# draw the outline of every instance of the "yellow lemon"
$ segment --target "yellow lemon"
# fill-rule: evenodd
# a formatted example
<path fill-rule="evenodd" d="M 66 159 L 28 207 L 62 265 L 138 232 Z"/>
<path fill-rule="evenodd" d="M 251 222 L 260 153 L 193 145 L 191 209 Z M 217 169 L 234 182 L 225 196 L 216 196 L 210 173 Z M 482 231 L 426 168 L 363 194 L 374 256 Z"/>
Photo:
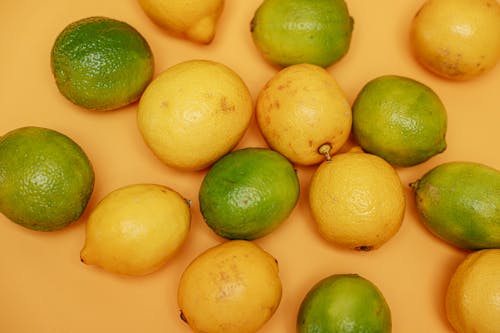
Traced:
<path fill-rule="evenodd" d="M 86 264 L 98 266 L 110 272 L 129 275 L 145 275 L 157 270 L 170 258 L 183 243 L 189 231 L 191 218 L 189 204 L 182 196 L 175 191 L 165 186 L 154 184 L 134 184 L 117 189 L 106 196 L 91 213 L 87 221 L 85 243 L 80 255 L 82 261 Z"/>
<path fill-rule="evenodd" d="M 258 97 L 256 105 L 256 118 L 262 134 L 271 148 L 281 153 L 294 163 L 305 165 L 311 165 L 319 163 L 325 159 L 324 154 L 318 151 L 321 146 L 328 146 L 328 152 L 332 154 L 338 151 L 349 138 L 352 121 L 352 115 L 350 105 L 341 88 L 331 74 L 319 66 L 308 64 L 299 64 L 287 67 L 278 72 L 262 89 Z"/>
<path fill-rule="evenodd" d="M 424 3 L 412 21 L 410 37 L 417 59 L 427 68 L 437 74 L 450 79 L 459 80 L 471 79 L 494 67 L 500 58 L 500 4 L 495 0 L 429 0 Z"/>
<path fill-rule="evenodd" d="M 396 234 L 402 224 L 405 208 L 405 196 L 399 176 L 390 164 L 378 156 L 357 151 L 349 151 L 349 152 L 336 155 L 321 164 L 312 176 L 309 195 L 310 209 L 320 233 L 325 239 L 343 247 L 361 250 L 370 250 L 381 246 Z"/>
<path fill-rule="evenodd" d="M 139 0 L 140 5 L 146 14 L 150 19 L 161 27 L 172 33 L 183 36 L 195 42 L 207 44 L 211 42 L 215 35 L 217 22 L 224 7 L 224 0 Z"/>
<path fill-rule="evenodd" d="M 457 268 L 452 277 L 449 283 L 446 295 L 446 313 L 449 321 L 455 330 L 459 333 L 472 333 L 476 332 L 485 333 L 499 333 L 500 303 L 500 249 L 486 249 L 470 253 Z"/>
<path fill-rule="evenodd" d="M 253 242 L 242 240 L 233 240 L 218 245 L 207 250 L 192 261 L 182 274 L 178 289 L 178 301 L 181 311 L 181 318 L 186 321 L 195 332 L 220 333 L 254 333 L 266 323 L 276 311 L 281 299 L 282 287 L 279 275 L 277 261 L 268 253 Z"/>
<path fill-rule="evenodd" d="M 137 120 L 139 129 L 146 143 L 157 156 L 161 160 L 166 164 L 180 169 L 199 170 L 207 167 L 236 146 L 248 127 L 253 113 L 252 97 L 245 83 L 233 70 L 222 64 L 206 60 L 190 60 L 175 65 L 167 69 L 154 80 L 146 89 L 139 102 Z"/>

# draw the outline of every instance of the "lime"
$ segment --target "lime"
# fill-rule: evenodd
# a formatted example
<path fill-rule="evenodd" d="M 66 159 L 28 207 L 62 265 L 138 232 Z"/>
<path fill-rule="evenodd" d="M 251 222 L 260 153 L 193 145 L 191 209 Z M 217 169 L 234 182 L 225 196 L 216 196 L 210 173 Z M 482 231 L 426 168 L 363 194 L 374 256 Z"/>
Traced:
<path fill-rule="evenodd" d="M 438 95 L 429 87 L 419 82 L 409 78 L 391 75 L 386 75 L 371 80 L 360 91 L 353 104 L 353 134 L 355 139 L 364 150 L 384 158 L 391 164 L 401 166 L 412 166 L 423 162 L 446 149 L 446 143 L 445 138 L 447 126 L 447 116 L 445 108 Z"/>
<path fill-rule="evenodd" d="M 63 134 L 53 130 L 39 127 L 23 127 L 11 131 L 0 138 L 0 211 L 12 221 L 32 230 L 49 231 L 60 229 L 72 222 L 79 219 L 85 209 L 92 192 L 94 183 L 94 174 L 91 163 L 83 150 L 71 139 Z"/>
<path fill-rule="evenodd" d="M 196 257 L 188 266 L 182 274 L 178 288 L 178 302 L 181 312 L 181 318 L 196 332 L 253 333 L 257 332 L 264 324 L 270 320 L 280 304 L 282 293 L 282 284 L 280 279 L 278 263 L 272 255 L 253 242 L 242 240 L 234 240 L 224 242 L 208 249 Z"/>
<path fill-rule="evenodd" d="M 124 22 L 104 17 L 89 17 L 74 22 L 65 27 L 56 39 L 51 52 L 51 68 L 59 91 L 69 100 L 75 104 L 89 109 L 102 110 L 109 110 L 116 109 L 129 104 L 137 100 L 153 76 L 154 64 L 152 52 L 146 40 L 136 29 Z"/>
<path fill-rule="evenodd" d="M 257 48 L 266 59 L 272 63 L 282 66 L 288 66 L 293 64 L 308 63 L 326 67 L 340 60 L 348 51 L 350 44 L 354 21 L 349 14 L 348 8 L 344 0 L 264 0 L 254 14 L 251 24 L 251 31 L 254 42 Z"/>
<path fill-rule="evenodd" d="M 267 235 L 277 228 L 291 213 L 297 202 L 299 194 L 299 181 L 293 165 L 282 155 L 274 151 L 264 148 L 246 148 L 231 152 L 215 163 L 205 176 L 201 185 L 199 196 L 201 212 L 208 226 L 222 237 L 230 239 L 255 239 Z"/>
<path fill-rule="evenodd" d="M 469 249 L 500 248 L 500 172 L 492 167 L 473 162 L 462 162 L 456 161 L 441 164 L 433 168 L 411 185 L 415 197 L 417 210 L 423 223 L 433 234 L 445 241 L 460 248 Z"/>
<path fill-rule="evenodd" d="M 159 184 L 132 184 L 117 189 L 107 195 L 95 208 L 91 213 L 86 224 L 86 239 L 80 254 L 82 262 L 89 265 L 95 265 L 111 272 L 129 275 L 146 275 L 159 269 L 171 258 L 184 242 L 190 229 L 190 210 L 188 202 L 175 190 Z"/>
<path fill-rule="evenodd" d="M 352 274 L 335 274 L 321 280 L 307 293 L 300 306 L 297 321 L 297 333 L 356 333 L 360 332 L 369 333 L 386 333 L 391 332 L 392 323 L 390 309 L 382 293 L 372 282 L 358 275 Z"/>

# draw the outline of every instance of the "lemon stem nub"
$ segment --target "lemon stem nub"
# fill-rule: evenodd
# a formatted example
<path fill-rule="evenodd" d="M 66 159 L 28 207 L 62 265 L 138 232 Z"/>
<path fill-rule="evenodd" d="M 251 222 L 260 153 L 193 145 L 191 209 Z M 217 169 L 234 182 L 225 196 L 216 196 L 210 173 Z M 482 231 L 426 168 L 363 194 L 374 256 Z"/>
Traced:
<path fill-rule="evenodd" d="M 320 146 L 318 150 L 319 153 L 325 156 L 326 160 L 329 161 L 331 160 L 330 149 L 331 151 L 332 147 L 329 143 L 325 143 Z"/>

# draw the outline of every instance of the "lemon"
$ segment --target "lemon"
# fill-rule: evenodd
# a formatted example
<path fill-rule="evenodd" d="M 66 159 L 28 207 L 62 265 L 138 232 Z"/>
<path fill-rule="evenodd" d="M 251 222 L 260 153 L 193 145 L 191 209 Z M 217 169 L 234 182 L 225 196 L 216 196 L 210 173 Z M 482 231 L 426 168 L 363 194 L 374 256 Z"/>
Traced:
<path fill-rule="evenodd" d="M 157 270 L 165 264 L 175 253 L 184 242 L 189 232 L 191 219 L 189 203 L 179 193 L 168 187 L 156 184 L 133 184 L 116 189 L 103 198 L 91 213 L 87 221 L 85 242 L 80 254 L 81 259 L 85 264 L 98 266 L 107 271 L 115 273 L 135 276 L 149 274 Z"/>
<path fill-rule="evenodd" d="M 392 325 L 391 312 L 388 304 L 380 290 L 370 281 L 356 274 L 334 274 L 321 280 L 312 287 L 304 298 L 300 306 L 297 321 L 297 333 L 356 333 L 360 332 L 373 333 L 387 333 L 391 332 Z"/>
<path fill-rule="evenodd" d="M 266 141 L 271 148 L 281 153 L 294 163 L 304 165 L 318 164 L 325 159 L 324 154 L 318 151 L 321 146 L 329 146 L 329 153 L 333 154 L 339 150 L 348 139 L 351 131 L 352 119 L 351 107 L 343 91 L 331 74 L 321 67 L 309 64 L 297 64 L 282 69 L 266 83 L 259 93 L 256 104 L 256 119 L 261 132 Z"/>
<path fill-rule="evenodd" d="M 215 246 L 207 250 L 198 256 L 190 263 L 181 276 L 178 288 L 178 302 L 181 312 L 181 318 L 186 321 L 195 332 L 218 333 L 255 333 L 273 316 L 281 300 L 282 286 L 279 274 L 277 261 L 267 252 L 253 242 L 242 240 L 232 240 Z"/>
<path fill-rule="evenodd" d="M 336 155 L 321 164 L 314 173 L 311 180 L 309 194 L 309 200 L 311 212 L 321 235 L 327 240 L 342 247 L 360 250 L 369 250 L 377 248 L 384 244 L 396 234 L 402 223 L 405 210 L 405 196 L 399 176 L 390 164 L 378 156 L 354 150 Z"/>
<path fill-rule="evenodd" d="M 205 176 L 201 185 L 199 195 L 201 212 L 208 226 L 220 236 L 230 239 L 244 239 L 251 240 L 267 235 L 277 228 L 290 215 L 298 200 L 299 194 L 299 181 L 293 166 L 287 159 L 277 152 L 264 148 L 246 148 L 231 152 L 216 162 Z"/>
<path fill-rule="evenodd" d="M 15 129 L 3 135 L 0 139 L 0 211 L 12 221 L 27 228 L 42 231 L 51 231 L 63 228 L 80 218 L 86 207 L 93 190 L 94 182 L 94 173 L 91 163 L 86 154 L 78 144 L 66 135 L 52 129 L 29 126 Z"/>
<path fill-rule="evenodd" d="M 246 131 L 253 115 L 253 101 L 247 86 L 237 73 L 223 64 L 207 60 L 189 60 L 169 67 L 154 80 L 147 88 L 140 99 L 137 117 L 138 127 L 147 145 L 161 161 L 170 166 L 186 170 L 200 170 L 207 167 L 234 148 Z"/>
<path fill-rule="evenodd" d="M 216 31 L 217 22 L 223 10 L 224 4 L 224 0 L 138 0 L 141 7 L 149 18 L 158 25 L 173 34 L 182 36 L 192 41 L 205 44 L 210 43 L 214 38 Z"/>
<path fill-rule="evenodd" d="M 415 80 L 405 77 L 390 75 L 384 75 L 367 82 L 355 99 L 352 110 L 353 114 L 353 134 L 356 141 L 365 151 L 379 156 L 387 160 L 390 164 L 401 166 L 411 166 L 421 163 L 442 152 L 446 149 L 447 114 L 445 107 L 437 94 L 429 87 Z"/>
<path fill-rule="evenodd" d="M 110 110 L 119 108 L 136 101 L 152 78 L 154 69 L 154 61 L 151 49 L 142 35 L 128 23 L 105 17 L 89 17 L 74 22 L 65 27 L 55 40 L 51 53 L 51 67 L 57 87 L 63 96 L 75 104 L 88 109 L 101 110 Z"/>
<path fill-rule="evenodd" d="M 443 77 L 454 80 L 466 80 L 476 77 L 494 67 L 500 58 L 500 4 L 495 0 L 432 0 L 424 2 L 411 23 L 410 39 L 416 57 L 421 64 L 431 71 Z"/>
<path fill-rule="evenodd" d="M 468 254 L 464 260 L 459 264 L 449 282 L 446 294 L 445 301 L 446 314 L 449 321 L 455 330 L 459 333 L 471 333 L 475 332 L 488 333 L 497 333 L 499 328 L 500 304 L 500 249 L 485 249 Z"/>
<path fill-rule="evenodd" d="M 454 246 L 465 249 L 500 248 L 500 171 L 488 166 L 473 162 L 454 161 L 441 164 L 428 171 L 418 180 L 411 184 L 416 203 L 416 207 L 423 223 L 434 235 Z"/>
<path fill-rule="evenodd" d="M 329 66 L 338 61 L 347 53 L 350 45 L 354 22 L 349 13 L 348 8 L 344 0 L 264 0 L 255 12 L 251 22 L 251 31 L 254 43 L 265 59 L 276 65 L 283 66 L 304 63 L 309 63 L 324 67 Z"/>

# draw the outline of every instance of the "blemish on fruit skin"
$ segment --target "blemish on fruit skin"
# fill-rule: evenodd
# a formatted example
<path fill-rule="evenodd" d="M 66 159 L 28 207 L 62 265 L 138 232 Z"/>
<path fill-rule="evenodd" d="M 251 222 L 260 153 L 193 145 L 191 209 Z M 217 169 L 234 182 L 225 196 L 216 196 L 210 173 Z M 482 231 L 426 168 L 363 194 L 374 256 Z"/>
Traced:
<path fill-rule="evenodd" d="M 234 112 L 235 110 L 235 105 L 229 102 L 225 96 L 223 96 L 220 101 L 220 106 L 222 110 L 222 111 L 227 112 Z"/>
<path fill-rule="evenodd" d="M 366 252 L 372 250 L 373 248 L 373 246 L 372 246 L 365 245 L 361 246 L 354 248 L 357 250 Z"/>

